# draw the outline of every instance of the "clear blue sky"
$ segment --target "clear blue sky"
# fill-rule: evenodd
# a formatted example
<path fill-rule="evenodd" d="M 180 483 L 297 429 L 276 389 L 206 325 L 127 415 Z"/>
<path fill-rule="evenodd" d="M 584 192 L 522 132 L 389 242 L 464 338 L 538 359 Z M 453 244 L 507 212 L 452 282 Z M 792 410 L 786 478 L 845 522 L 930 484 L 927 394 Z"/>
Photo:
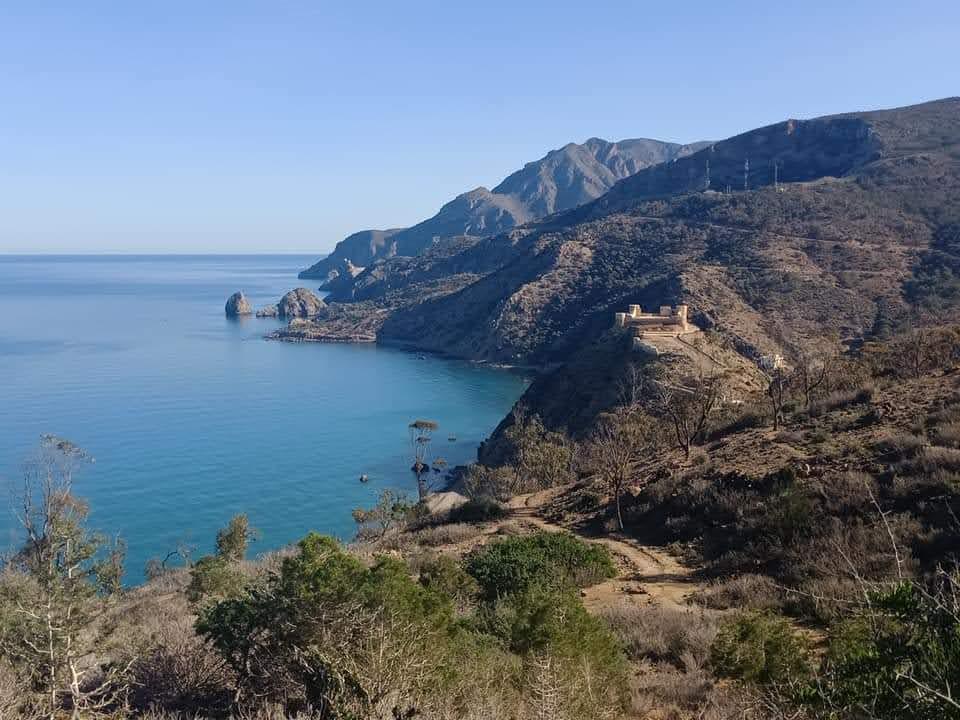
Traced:
<path fill-rule="evenodd" d="M 717 139 L 780 119 L 907 104 L 960 93 L 960 2 L 946 1 L 843 0 L 796 2 L 524 2 L 425 2 L 174 0 L 136 2 L 0 0 L 0 252 L 186 252 L 325 251 L 354 229 L 406 225 L 429 216 L 454 195 L 482 184 L 490 187 L 511 171 L 569 141 L 642 136 L 680 141 Z"/>

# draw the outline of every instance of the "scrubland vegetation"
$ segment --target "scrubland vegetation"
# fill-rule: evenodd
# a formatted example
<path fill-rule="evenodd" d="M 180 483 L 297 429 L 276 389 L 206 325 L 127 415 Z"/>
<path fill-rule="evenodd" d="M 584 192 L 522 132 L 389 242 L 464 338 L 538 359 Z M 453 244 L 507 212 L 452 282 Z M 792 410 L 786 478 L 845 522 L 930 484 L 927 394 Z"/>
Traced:
<path fill-rule="evenodd" d="M 688 600 L 696 610 L 621 608 L 606 615 L 632 662 L 640 662 L 646 701 L 633 709 L 656 714 L 670 707 L 680 716 L 720 712 L 721 716 L 867 718 L 960 717 L 954 690 L 960 677 L 957 549 L 960 545 L 960 444 L 957 430 L 960 419 L 960 332 L 954 326 L 910 330 L 891 341 L 869 343 L 852 353 L 829 352 L 792 358 L 787 368 L 769 372 L 767 392 L 726 403 L 722 377 L 690 373 L 684 381 L 692 393 L 656 392 L 656 368 L 628 368 L 620 404 L 601 415 L 594 431 L 571 443 L 571 472 L 581 479 L 546 511 L 589 534 L 616 531 L 650 544 L 671 547 L 697 569 L 701 587 Z M 480 478 L 505 474 L 507 465 L 477 472 Z M 746 693 L 718 700 L 719 687 Z M 672 685 L 663 681 L 672 671 L 685 679 Z M 654 388 L 637 393 L 638 376 Z"/>
<path fill-rule="evenodd" d="M 372 507 L 356 509 L 357 539 L 349 547 L 312 533 L 291 548 L 248 561 L 247 546 L 256 533 L 244 515 L 232 518 L 218 534 L 211 556 L 150 561 L 144 586 L 122 588 L 123 546 L 87 529 L 87 507 L 74 494 L 75 478 L 87 460 L 80 447 L 46 436 L 28 469 L 18 513 L 25 530 L 23 548 L 5 561 L 0 581 L 0 713 L 1 717 L 486 718 L 957 718 L 960 677 L 960 520 L 960 330 L 941 326 L 849 351 L 796 358 L 755 396 L 731 399 L 722 374 L 690 373 L 670 388 L 655 365 L 628 368 L 618 404 L 607 409 L 589 431 L 571 437 L 520 406 L 503 435 L 498 465 L 470 467 L 461 481 L 470 501 L 440 514 L 389 490 Z M 594 536 L 669 548 L 694 570 L 688 598 L 674 603 L 615 594 L 630 570 Z M 556 487 L 541 515 L 576 532 L 543 532 L 516 516 L 510 497 Z M 584 602 L 601 585 L 609 590 L 600 604 Z"/>
<path fill-rule="evenodd" d="M 144 587 L 121 589 L 122 549 L 111 547 L 85 527 L 85 508 L 72 492 L 74 471 L 83 458 L 81 450 L 55 438 L 45 438 L 23 503 L 27 543 L 7 564 L 0 582 L 0 687 L 3 717 L 202 716 L 357 718 L 543 717 L 544 712 L 587 718 L 617 717 L 628 705 L 627 661 L 611 628 L 584 610 L 576 589 L 614 574 L 608 552 L 568 535 L 524 535 L 481 546 L 462 560 L 443 555 L 418 558 L 416 569 L 397 554 L 346 549 L 331 538 L 311 533 L 291 550 L 250 563 L 244 559 L 252 531 L 245 516 L 235 516 L 216 538 L 216 553 L 170 571 L 151 564 L 153 577 Z M 418 516 L 412 507 L 389 493 L 371 513 L 405 524 Z M 429 543 L 458 537 L 455 523 L 421 528 L 420 539 Z M 489 517 L 491 505 L 479 503 L 466 512 Z M 395 529 L 376 520 L 379 540 Z M 371 523 L 369 515 L 358 516 L 362 528 Z"/>

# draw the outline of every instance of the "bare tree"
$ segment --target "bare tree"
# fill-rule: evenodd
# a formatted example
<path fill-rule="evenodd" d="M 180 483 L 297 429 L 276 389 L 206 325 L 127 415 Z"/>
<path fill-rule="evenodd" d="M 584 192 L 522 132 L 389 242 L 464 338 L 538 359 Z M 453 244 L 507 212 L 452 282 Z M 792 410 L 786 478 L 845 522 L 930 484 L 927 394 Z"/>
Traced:
<path fill-rule="evenodd" d="M 99 616 L 105 602 L 119 591 L 124 549 L 121 543 L 110 544 L 104 537 L 86 530 L 87 505 L 72 493 L 73 478 L 79 467 L 93 459 L 71 442 L 45 434 L 36 457 L 26 466 L 18 516 L 26 534 L 23 547 L 7 566 L 12 572 L 0 586 L 0 595 L 16 620 L 0 639 L 0 652 L 16 665 L 29 667 L 37 686 L 43 690 L 43 714 L 52 720 L 68 708 L 73 718 L 89 717 L 108 712 L 118 701 L 122 690 L 117 682 L 122 668 L 100 669 L 89 661 L 91 634 L 89 630 Z"/>
<path fill-rule="evenodd" d="M 426 497 L 429 490 L 425 477 L 428 476 L 429 466 L 426 461 L 428 457 L 433 433 L 439 428 L 439 424 L 432 420 L 417 419 L 408 426 L 412 451 L 414 456 L 414 463 L 412 468 L 417 478 L 419 500 L 422 502 Z"/>
<path fill-rule="evenodd" d="M 376 505 L 371 508 L 357 508 L 352 511 L 352 516 L 358 527 L 358 537 L 365 539 L 373 538 L 381 539 L 393 528 L 403 524 L 407 519 L 412 508 L 405 495 L 386 488 L 380 494 Z"/>
<path fill-rule="evenodd" d="M 658 413 L 668 419 L 673 429 L 677 445 L 684 450 L 686 457 L 690 456 L 690 449 L 704 434 L 713 415 L 719 409 L 723 386 L 720 376 L 713 373 L 705 373 L 701 369 L 688 386 L 675 385 L 661 380 L 653 380 L 650 395 Z"/>
<path fill-rule="evenodd" d="M 817 394 L 825 385 L 836 363 L 837 356 L 833 354 L 829 355 L 817 355 L 804 352 L 798 354 L 796 365 L 792 373 L 791 384 L 795 386 L 803 397 L 805 410 L 809 411 L 813 401 Z"/>
<path fill-rule="evenodd" d="M 935 364 L 938 342 L 938 337 L 935 331 L 926 327 L 916 327 L 899 345 L 899 353 L 901 365 L 912 378 L 920 378 L 932 369 Z"/>
<path fill-rule="evenodd" d="M 622 410 L 602 418 L 593 435 L 590 447 L 591 460 L 597 472 L 603 479 L 611 493 L 619 529 L 625 529 L 622 514 L 622 495 L 627 485 L 635 479 L 638 467 L 644 456 L 656 442 L 656 431 L 652 419 L 639 413 Z"/>
<path fill-rule="evenodd" d="M 783 421 L 783 409 L 786 402 L 789 397 L 789 391 L 792 379 L 782 364 L 777 364 L 770 372 L 770 381 L 767 388 L 767 396 L 770 401 L 773 417 L 773 429 L 778 430 Z"/>
<path fill-rule="evenodd" d="M 621 404 L 628 408 L 634 408 L 640 405 L 644 396 L 646 381 L 646 377 L 641 366 L 634 363 L 629 363 L 619 381 L 619 394 Z"/>

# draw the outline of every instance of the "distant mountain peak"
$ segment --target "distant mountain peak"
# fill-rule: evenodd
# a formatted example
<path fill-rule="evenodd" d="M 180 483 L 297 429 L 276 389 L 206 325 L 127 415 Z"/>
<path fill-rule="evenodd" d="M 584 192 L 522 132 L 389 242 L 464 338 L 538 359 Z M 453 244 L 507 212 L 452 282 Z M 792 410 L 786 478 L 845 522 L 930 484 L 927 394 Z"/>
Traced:
<path fill-rule="evenodd" d="M 357 266 L 366 266 L 378 260 L 396 256 L 414 256 L 431 246 L 435 237 L 484 236 L 492 235 L 560 211 L 571 209 L 601 196 L 618 181 L 648 167 L 690 154 L 707 143 L 684 145 L 641 138 L 612 142 L 593 136 L 582 144 L 570 143 L 549 152 L 538 160 L 527 163 L 491 190 L 481 186 L 461 194 L 444 204 L 434 216 L 410 228 L 384 231 L 373 230 L 356 233 L 341 241 L 330 255 L 302 273 L 301 277 L 327 279 L 347 259 Z"/>

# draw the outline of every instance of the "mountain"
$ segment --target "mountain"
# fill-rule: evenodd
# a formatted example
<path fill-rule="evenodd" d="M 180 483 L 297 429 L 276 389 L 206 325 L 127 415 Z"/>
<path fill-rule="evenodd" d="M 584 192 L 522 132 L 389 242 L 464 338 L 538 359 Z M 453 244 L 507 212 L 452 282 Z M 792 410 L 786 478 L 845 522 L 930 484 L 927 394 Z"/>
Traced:
<path fill-rule="evenodd" d="M 531 387 L 530 398 L 565 397 L 553 420 L 568 414 L 578 398 L 603 389 L 563 369 L 580 362 L 610 330 L 613 314 L 632 303 L 648 307 L 685 302 L 695 322 L 748 359 L 773 352 L 791 355 L 835 337 L 850 345 L 891 333 L 919 313 L 934 321 L 960 307 L 960 146 L 960 98 L 951 98 L 906 108 L 786 121 L 738 135 L 671 162 L 646 168 L 616 183 L 607 193 L 591 202 L 491 237 L 447 243 L 414 258 L 396 258 L 358 275 L 362 290 L 352 311 L 377 321 L 366 327 L 380 339 L 474 360 L 550 367 Z M 711 185 L 725 191 L 704 191 L 709 160 Z M 300 327 L 296 339 L 310 339 L 310 328 Z M 749 158 L 748 190 L 744 190 L 744 162 Z"/>
<path fill-rule="evenodd" d="M 489 236 L 562 210 L 569 209 L 599 197 L 619 180 L 650 166 L 682 157 L 703 147 L 705 143 L 683 145 L 646 139 L 631 139 L 613 143 L 592 137 L 582 145 L 571 143 L 550 153 L 509 176 L 492 190 L 480 187 L 460 195 L 444 205 L 436 215 L 410 228 L 387 230 L 366 230 L 351 235 L 339 243 L 331 254 L 301 273 L 299 277 L 327 279 L 333 271 L 338 273 L 344 261 L 349 260 L 353 265 L 366 266 L 376 260 L 399 256 L 415 256 L 433 243 L 434 237 L 444 239 L 456 236 Z"/>

